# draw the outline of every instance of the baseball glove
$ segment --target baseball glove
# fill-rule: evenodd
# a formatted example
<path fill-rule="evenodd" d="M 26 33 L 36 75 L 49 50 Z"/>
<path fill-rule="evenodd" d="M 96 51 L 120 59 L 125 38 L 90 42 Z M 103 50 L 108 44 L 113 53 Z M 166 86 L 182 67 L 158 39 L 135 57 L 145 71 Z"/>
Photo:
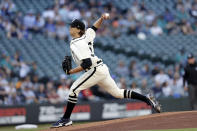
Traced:
<path fill-rule="evenodd" d="M 71 56 L 65 56 L 63 61 L 62 62 L 62 67 L 64 71 L 68 76 L 69 74 L 69 72 L 72 68 Z"/>

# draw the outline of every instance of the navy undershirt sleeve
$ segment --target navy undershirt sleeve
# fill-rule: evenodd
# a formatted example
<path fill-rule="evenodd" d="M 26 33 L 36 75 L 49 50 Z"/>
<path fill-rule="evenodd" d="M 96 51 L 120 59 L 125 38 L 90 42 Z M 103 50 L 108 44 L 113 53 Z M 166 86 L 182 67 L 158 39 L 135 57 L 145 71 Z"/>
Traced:
<path fill-rule="evenodd" d="M 94 26 L 90 27 L 96 32 L 97 30 L 98 29 Z"/>

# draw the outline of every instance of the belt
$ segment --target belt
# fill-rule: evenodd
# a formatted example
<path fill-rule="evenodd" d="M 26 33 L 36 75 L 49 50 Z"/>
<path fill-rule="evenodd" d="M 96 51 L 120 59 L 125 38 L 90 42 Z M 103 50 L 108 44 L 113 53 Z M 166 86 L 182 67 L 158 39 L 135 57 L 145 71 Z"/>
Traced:
<path fill-rule="evenodd" d="M 98 62 L 97 60 L 97 64 L 101 63 L 102 61 L 103 60 L 99 60 Z"/>
<path fill-rule="evenodd" d="M 97 64 L 97 65 L 90 68 L 88 68 L 84 71 L 86 72 L 91 69 L 97 67 L 101 65 L 103 65 L 103 64 L 102 60 L 100 60 L 96 62 Z"/>

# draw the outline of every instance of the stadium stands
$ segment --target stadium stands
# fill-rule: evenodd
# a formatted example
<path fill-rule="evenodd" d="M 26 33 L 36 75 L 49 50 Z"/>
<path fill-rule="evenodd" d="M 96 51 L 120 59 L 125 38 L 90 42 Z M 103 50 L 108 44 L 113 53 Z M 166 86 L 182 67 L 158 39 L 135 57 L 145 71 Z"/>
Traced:
<path fill-rule="evenodd" d="M 95 51 L 98 56 L 102 58 L 104 62 L 110 67 L 110 70 L 116 81 L 121 85 L 120 79 L 123 77 L 116 71 L 121 61 L 125 64 L 125 68 L 128 68 L 129 73 L 124 76 L 124 79 L 128 89 L 134 81 L 140 87 L 144 79 L 148 80 L 147 83 L 147 87 L 151 88 L 155 86 L 155 77 L 154 70 L 158 67 L 157 74 L 161 68 L 167 73 L 171 80 L 174 80 L 174 76 L 178 71 L 178 75 L 182 75 L 183 67 L 186 61 L 185 57 L 187 52 L 192 52 L 197 56 L 197 23 L 195 14 L 191 12 L 197 10 L 197 6 L 193 10 L 193 5 L 197 5 L 196 0 L 191 1 L 185 0 L 151 0 L 147 1 L 123 0 L 115 0 L 112 4 L 110 0 L 92 1 L 92 3 L 88 1 L 83 1 L 45 0 L 8 0 L 12 4 L 11 8 L 7 8 L 7 1 L 3 0 L 0 5 L 1 9 L 0 16 L 0 50 L 1 54 L 6 60 L 6 56 L 14 56 L 16 52 L 19 52 L 22 58 L 20 65 L 23 61 L 29 65 L 29 63 L 35 62 L 37 66 L 37 71 L 39 78 L 47 77 L 59 83 L 60 76 L 64 73 L 61 68 L 61 62 L 64 56 L 69 53 L 69 44 L 68 23 L 76 17 L 84 20 L 87 26 L 91 26 L 92 23 L 102 12 L 107 11 L 111 13 L 111 20 L 104 23 L 103 27 L 97 33 L 97 37 L 95 41 Z M 11 77 L 5 73 L 9 77 L 4 80 L 11 82 L 16 83 L 22 79 L 17 74 L 17 79 Z M 140 33 L 144 34 L 144 40 L 139 37 Z M 2 58 L 0 66 L 3 68 L 4 60 Z M 131 63 L 136 63 L 135 67 L 130 68 Z M 29 20 L 25 23 L 25 17 Z M 29 26 L 29 22 L 35 23 Z M 160 87 L 160 92 L 162 92 L 162 87 Z M 186 95 L 186 92 L 180 95 Z M 0 70 L 4 73 L 4 69 Z M 171 70 L 173 74 L 169 74 Z M 71 78 L 75 80 L 75 76 Z M 146 71 L 146 65 L 148 69 Z"/>

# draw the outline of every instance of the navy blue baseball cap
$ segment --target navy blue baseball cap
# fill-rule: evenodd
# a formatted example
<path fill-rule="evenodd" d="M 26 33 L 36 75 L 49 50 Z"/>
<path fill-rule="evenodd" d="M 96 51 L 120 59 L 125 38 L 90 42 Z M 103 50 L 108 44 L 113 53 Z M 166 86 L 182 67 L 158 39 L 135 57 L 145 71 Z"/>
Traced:
<path fill-rule="evenodd" d="M 72 28 L 76 28 L 81 30 L 85 30 L 85 24 L 81 21 L 77 19 L 76 19 L 72 21 L 70 25 Z"/>
<path fill-rule="evenodd" d="M 194 55 L 191 53 L 190 52 L 187 56 L 187 60 L 188 59 L 194 58 Z"/>

